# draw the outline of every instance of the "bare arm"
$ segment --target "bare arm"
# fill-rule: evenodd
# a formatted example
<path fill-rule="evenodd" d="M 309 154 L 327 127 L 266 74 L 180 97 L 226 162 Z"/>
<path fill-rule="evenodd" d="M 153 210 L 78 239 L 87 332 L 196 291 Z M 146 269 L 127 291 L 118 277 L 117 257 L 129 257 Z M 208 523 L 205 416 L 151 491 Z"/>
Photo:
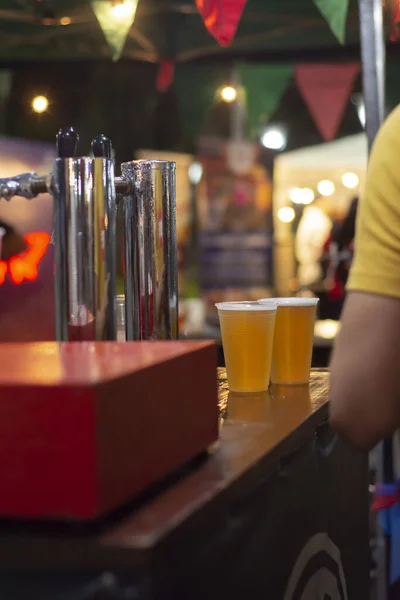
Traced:
<path fill-rule="evenodd" d="M 330 417 L 332 426 L 353 444 L 364 450 L 369 450 L 380 440 L 392 434 L 400 425 L 400 299 L 370 293 L 352 292 L 348 296 L 342 318 L 342 328 L 336 343 L 331 366 L 331 394 Z"/>

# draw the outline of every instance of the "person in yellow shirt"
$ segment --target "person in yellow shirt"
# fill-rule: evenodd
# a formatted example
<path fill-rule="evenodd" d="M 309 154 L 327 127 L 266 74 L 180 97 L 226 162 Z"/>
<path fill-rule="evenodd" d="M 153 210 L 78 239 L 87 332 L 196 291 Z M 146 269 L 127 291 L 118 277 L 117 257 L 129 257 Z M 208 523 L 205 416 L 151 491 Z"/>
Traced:
<path fill-rule="evenodd" d="M 364 450 L 369 450 L 381 440 L 389 436 L 400 427 L 400 105 L 386 120 L 376 138 L 370 157 L 364 194 L 359 203 L 355 243 L 355 254 L 347 287 L 348 294 L 342 316 L 342 327 L 336 343 L 331 364 L 331 394 L 330 417 L 332 426 L 353 444 Z"/>

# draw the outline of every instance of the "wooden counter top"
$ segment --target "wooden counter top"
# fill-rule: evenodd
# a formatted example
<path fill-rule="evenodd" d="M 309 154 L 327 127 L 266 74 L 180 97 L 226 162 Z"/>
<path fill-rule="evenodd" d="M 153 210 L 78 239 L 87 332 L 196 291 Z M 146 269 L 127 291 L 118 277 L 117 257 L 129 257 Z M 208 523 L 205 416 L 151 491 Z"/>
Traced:
<path fill-rule="evenodd" d="M 210 511 L 223 509 L 224 503 L 231 502 L 249 486 L 253 486 L 263 473 L 279 470 L 287 457 L 312 438 L 316 428 L 327 421 L 328 387 L 328 372 L 323 370 L 313 371 L 310 386 L 273 386 L 268 394 L 239 395 L 228 392 L 225 370 L 219 371 L 220 386 L 219 403 L 221 427 L 220 443 L 211 451 L 210 456 L 158 494 L 133 510 L 126 509 L 119 517 L 110 520 L 99 529 L 91 527 L 86 529 L 76 528 L 72 525 L 58 529 L 53 525 L 29 527 L 25 524 L 3 523 L 0 527 L 0 560 L 3 568 L 65 569 L 70 568 L 132 568 L 149 561 L 154 554 L 190 538 L 190 531 L 201 531 L 201 522 L 205 523 Z"/>

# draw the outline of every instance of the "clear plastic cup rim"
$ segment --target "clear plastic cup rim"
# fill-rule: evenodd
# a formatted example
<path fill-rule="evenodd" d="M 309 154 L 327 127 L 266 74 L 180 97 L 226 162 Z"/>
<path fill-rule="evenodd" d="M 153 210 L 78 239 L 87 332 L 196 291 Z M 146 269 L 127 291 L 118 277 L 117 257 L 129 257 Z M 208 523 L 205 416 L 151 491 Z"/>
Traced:
<path fill-rule="evenodd" d="M 277 303 L 274 301 L 267 301 L 267 300 L 261 304 L 259 301 L 244 301 L 226 302 L 216 303 L 215 305 L 218 310 L 243 311 L 275 311 L 277 308 Z"/>
<path fill-rule="evenodd" d="M 258 300 L 258 303 L 262 305 L 268 302 L 274 302 L 278 307 L 281 306 L 297 307 L 300 306 L 316 306 L 320 300 L 317 298 L 300 298 L 302 297 L 294 298 L 286 298 L 282 297 L 284 298 L 280 298 L 262 299 Z"/>

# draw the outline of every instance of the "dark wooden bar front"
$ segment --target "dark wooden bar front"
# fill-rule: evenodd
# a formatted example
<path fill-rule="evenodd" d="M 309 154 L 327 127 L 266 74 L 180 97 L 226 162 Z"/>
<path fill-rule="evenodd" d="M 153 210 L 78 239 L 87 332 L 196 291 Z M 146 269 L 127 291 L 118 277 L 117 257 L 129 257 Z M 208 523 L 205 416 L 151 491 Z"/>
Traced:
<path fill-rule="evenodd" d="M 0 600 L 32 599 L 195 600 L 248 599 L 305 600 L 368 599 L 369 589 L 368 481 L 367 457 L 350 448 L 330 430 L 328 423 L 328 372 L 313 371 L 310 386 L 272 387 L 269 393 L 244 396 L 229 394 L 224 371 L 220 370 L 220 396 L 221 440 L 208 457 L 147 500 L 105 522 L 101 527 L 81 527 L 38 524 L 2 523 L 0 530 Z"/>

